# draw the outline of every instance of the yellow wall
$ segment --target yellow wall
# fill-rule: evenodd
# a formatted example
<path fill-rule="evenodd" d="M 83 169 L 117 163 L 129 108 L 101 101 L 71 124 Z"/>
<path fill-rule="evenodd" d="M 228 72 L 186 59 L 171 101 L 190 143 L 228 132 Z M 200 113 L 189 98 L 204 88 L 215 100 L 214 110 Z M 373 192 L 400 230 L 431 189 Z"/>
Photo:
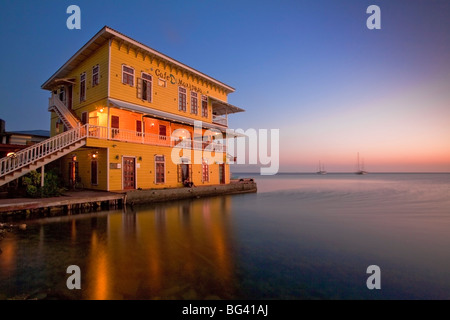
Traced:
<path fill-rule="evenodd" d="M 135 50 L 124 44 L 119 47 L 118 41 L 113 41 L 111 47 L 111 65 L 110 96 L 113 98 L 148 107 L 188 117 L 207 122 L 212 122 L 211 111 L 211 105 L 208 106 L 209 115 L 207 119 L 201 116 L 201 94 L 211 96 L 226 102 L 227 98 L 226 92 L 211 82 L 199 78 L 179 68 L 175 68 L 169 64 L 165 64 L 162 60 L 145 56 L 140 52 L 136 54 Z M 152 75 L 152 102 L 148 102 L 138 98 L 137 91 L 137 78 L 141 76 L 141 71 Z M 187 111 L 178 111 L 178 88 L 180 80 L 187 90 Z M 133 88 L 127 84 L 122 83 L 122 64 L 134 68 L 134 75 L 135 79 Z M 196 116 L 190 112 L 191 101 L 190 94 L 191 89 L 198 93 L 198 115 Z M 168 77 L 166 81 L 166 87 L 158 86 L 158 79 Z M 186 85 L 192 86 L 190 90 Z M 174 77 L 170 79 L 170 74 Z"/>
<path fill-rule="evenodd" d="M 202 94 L 226 101 L 227 97 L 227 92 L 219 86 L 210 81 L 201 78 L 180 68 L 166 63 L 162 60 L 136 51 L 125 44 L 120 45 L 117 41 L 113 40 L 110 46 L 106 43 L 74 69 L 66 78 L 76 78 L 76 83 L 73 88 L 73 100 L 72 108 L 81 120 L 81 112 L 88 112 L 88 123 L 105 127 L 111 124 L 111 116 L 118 116 L 120 120 L 119 129 L 124 130 L 136 131 L 136 120 L 143 120 L 144 128 L 146 133 L 159 134 L 159 124 L 166 125 L 166 133 L 169 137 L 174 130 L 182 128 L 188 130 L 192 140 L 193 136 L 193 127 L 155 119 L 143 118 L 141 114 L 107 106 L 108 90 L 108 73 L 109 75 L 109 97 L 151 108 L 207 122 L 212 122 L 212 109 L 210 103 L 208 107 L 208 118 L 202 117 L 201 103 Z M 171 162 L 172 147 L 146 145 L 138 143 L 88 139 L 87 148 L 83 148 L 65 157 L 62 162 L 63 175 L 67 180 L 68 172 L 68 164 L 73 154 L 77 154 L 79 165 L 79 173 L 85 188 L 108 190 L 122 190 L 122 169 L 110 169 L 110 163 L 122 163 L 122 157 L 127 156 L 136 157 L 137 169 L 137 183 L 136 188 L 164 188 L 182 186 L 178 181 L 177 165 Z M 213 159 L 209 159 L 209 182 L 202 180 L 202 164 L 192 164 L 193 182 L 197 185 L 219 184 L 219 165 L 215 163 Z M 141 71 L 152 75 L 152 102 L 147 102 L 137 97 L 137 78 L 141 77 Z M 98 186 L 91 186 L 90 181 L 90 158 L 93 148 L 98 148 L 99 180 Z M 164 184 L 155 184 L 155 163 L 154 158 L 156 154 L 165 156 L 166 161 L 165 166 L 166 180 Z M 122 64 L 134 68 L 134 87 L 122 83 Z M 185 87 L 187 91 L 187 112 L 178 110 L 178 89 L 180 85 Z M 80 76 L 82 72 L 86 72 L 86 100 L 80 103 Z M 198 92 L 198 115 L 190 113 L 191 101 L 191 91 Z M 63 132 L 63 125 L 56 131 L 57 115 L 52 111 L 51 116 L 51 136 Z M 100 65 L 99 85 L 92 87 L 92 66 Z M 227 184 L 229 182 L 229 168 L 226 164 L 225 175 Z M 166 79 L 166 87 L 160 86 L 158 79 Z M 195 151 L 190 151 L 193 160 Z"/>
<path fill-rule="evenodd" d="M 69 179 L 69 162 L 71 162 L 73 156 L 76 156 L 78 163 L 78 171 L 81 181 L 85 189 L 106 190 L 107 188 L 107 149 L 80 148 L 64 157 L 61 162 L 61 170 L 63 178 L 67 186 Z M 97 159 L 98 163 L 98 185 L 91 185 L 91 166 L 92 154 L 97 151 L 98 153 Z"/>
<path fill-rule="evenodd" d="M 106 43 L 87 58 L 68 75 L 68 78 L 76 78 L 76 83 L 73 89 L 73 105 L 72 109 L 75 110 L 78 115 L 81 116 L 81 109 L 91 104 L 98 102 L 103 99 L 107 98 L 108 88 L 108 43 Z M 86 100 L 80 103 L 80 77 L 82 72 L 86 72 Z M 99 63 L 100 72 L 99 85 L 92 87 L 92 68 Z"/>
<path fill-rule="evenodd" d="M 137 183 L 136 188 L 148 189 L 151 188 L 159 188 L 178 187 L 182 185 L 178 181 L 177 164 L 173 163 L 171 159 L 172 147 L 146 145 L 142 144 L 94 139 L 88 139 L 87 143 L 90 147 L 109 148 L 109 164 L 104 163 L 105 167 L 112 163 L 117 163 L 122 165 L 122 157 L 135 157 L 139 167 L 136 169 L 137 175 Z M 209 162 L 210 178 L 210 182 L 202 181 L 202 166 L 199 164 L 192 164 L 193 181 L 195 185 L 211 185 L 220 183 L 219 176 L 219 165 L 214 163 L 210 158 Z M 165 165 L 166 181 L 162 184 L 155 184 L 155 155 L 165 155 Z M 118 169 L 109 169 L 109 190 L 122 190 L 122 168 Z M 99 162 L 101 157 L 106 156 L 106 152 L 99 155 Z M 227 173 L 226 176 L 226 183 L 229 183 L 229 178 Z M 226 173 L 229 171 L 228 165 L 226 165 Z M 191 154 L 192 160 L 195 155 Z"/>

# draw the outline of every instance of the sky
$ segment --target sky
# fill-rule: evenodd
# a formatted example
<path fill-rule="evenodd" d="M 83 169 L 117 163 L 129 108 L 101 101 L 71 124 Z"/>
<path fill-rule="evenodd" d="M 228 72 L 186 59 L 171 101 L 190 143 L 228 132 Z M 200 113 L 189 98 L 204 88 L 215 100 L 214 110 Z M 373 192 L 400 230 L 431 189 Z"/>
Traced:
<path fill-rule="evenodd" d="M 0 35 L 2 40 L 0 90 L 0 118 L 6 120 L 6 131 L 49 129 L 51 116 L 47 110 L 49 93 L 39 87 L 80 48 L 105 25 L 122 33 L 237 89 L 228 96 L 228 102 L 247 110 L 229 117 L 229 128 L 280 129 L 279 152 L 280 172 L 315 172 L 320 160 L 329 172 L 354 172 L 357 152 L 363 159 L 368 172 L 450 172 L 450 0 L 260 0 L 110 1 L 47 0 L 43 1 L 0 0 Z M 67 7 L 74 4 L 81 8 L 81 30 L 70 30 L 66 27 Z M 371 4 L 380 7 L 381 29 L 368 30 L 366 22 L 371 15 L 365 12 Z M 250 167 L 242 166 L 234 169 L 246 171 Z"/>

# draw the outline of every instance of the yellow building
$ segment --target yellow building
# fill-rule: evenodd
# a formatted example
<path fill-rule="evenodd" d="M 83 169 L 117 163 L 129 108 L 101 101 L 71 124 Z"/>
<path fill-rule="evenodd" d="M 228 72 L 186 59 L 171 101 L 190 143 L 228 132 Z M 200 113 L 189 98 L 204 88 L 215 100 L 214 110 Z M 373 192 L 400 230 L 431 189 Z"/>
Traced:
<path fill-rule="evenodd" d="M 226 130 L 228 126 L 228 114 L 245 111 L 227 103 L 227 94 L 234 92 L 234 88 L 161 53 L 108 27 L 104 27 L 43 84 L 42 88 L 50 91 L 49 106 L 51 113 L 51 139 L 55 141 L 42 147 L 50 154 L 57 154 L 52 158 L 60 158 L 62 172 L 66 183 L 69 187 L 79 180 L 86 189 L 109 190 L 120 190 L 181 187 L 186 179 L 198 186 L 230 183 L 229 167 L 226 161 Z"/>

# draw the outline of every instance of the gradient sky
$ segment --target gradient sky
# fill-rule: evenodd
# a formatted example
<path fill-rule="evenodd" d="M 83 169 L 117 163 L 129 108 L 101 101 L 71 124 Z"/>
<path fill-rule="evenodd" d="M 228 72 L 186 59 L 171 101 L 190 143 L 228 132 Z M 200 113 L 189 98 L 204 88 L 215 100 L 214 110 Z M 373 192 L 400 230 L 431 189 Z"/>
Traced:
<path fill-rule="evenodd" d="M 36 1 L 0 0 L 0 33 L 2 41 L 0 68 L 2 75 L 0 79 L 0 118 L 6 120 L 6 131 L 49 129 L 50 117 L 47 110 L 49 93 L 39 87 L 101 28 L 107 25 L 151 47 L 236 88 L 236 92 L 229 95 L 229 102 L 245 109 L 245 113 L 230 116 L 230 128 L 280 129 L 280 171 L 313 172 L 321 160 L 329 172 L 354 171 L 357 151 L 365 160 L 365 168 L 371 172 L 402 171 L 450 171 L 450 0 L 315 0 L 267 1 L 263 0 L 115 1 L 72 1 L 54 0 Z M 66 9 L 71 3 L 81 7 L 81 30 L 68 30 Z M 366 8 L 373 3 L 381 8 L 381 30 L 368 30 Z"/>

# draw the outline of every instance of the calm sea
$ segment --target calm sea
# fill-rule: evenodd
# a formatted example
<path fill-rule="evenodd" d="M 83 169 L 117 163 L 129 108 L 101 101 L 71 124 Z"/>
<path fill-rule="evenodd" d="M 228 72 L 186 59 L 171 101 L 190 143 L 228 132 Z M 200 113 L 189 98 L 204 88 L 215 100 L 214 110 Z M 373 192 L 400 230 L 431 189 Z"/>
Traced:
<path fill-rule="evenodd" d="M 162 203 L 119 210 L 27 221 L 27 230 L 9 234 L 0 243 L 0 299 L 28 295 L 75 299 L 351 299 L 450 299 L 450 174 L 370 174 L 362 176 L 351 174 L 280 174 L 275 176 L 240 175 L 254 177 L 258 184 L 258 193 Z M 81 271 L 81 290 L 67 290 L 68 265 L 78 265 Z M 369 265 L 379 265 L 381 290 L 369 290 L 366 285 Z"/>

